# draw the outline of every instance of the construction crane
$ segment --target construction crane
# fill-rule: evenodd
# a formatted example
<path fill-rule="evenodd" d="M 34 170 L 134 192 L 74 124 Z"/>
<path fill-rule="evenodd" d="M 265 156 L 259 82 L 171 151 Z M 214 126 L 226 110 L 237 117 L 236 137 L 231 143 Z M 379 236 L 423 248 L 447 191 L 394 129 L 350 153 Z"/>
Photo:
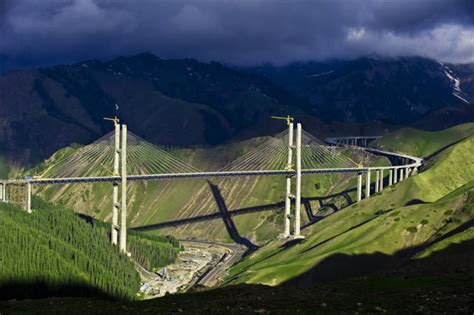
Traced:
<path fill-rule="evenodd" d="M 117 116 L 112 117 L 114 118 L 106 117 L 105 117 L 102 119 L 112 121 L 114 124 L 115 127 L 119 122 L 119 120 Z"/>
<path fill-rule="evenodd" d="M 292 121 L 293 123 L 294 118 L 288 115 L 286 117 L 284 116 L 271 116 L 272 119 L 286 120 L 287 122 L 288 127 Z"/>

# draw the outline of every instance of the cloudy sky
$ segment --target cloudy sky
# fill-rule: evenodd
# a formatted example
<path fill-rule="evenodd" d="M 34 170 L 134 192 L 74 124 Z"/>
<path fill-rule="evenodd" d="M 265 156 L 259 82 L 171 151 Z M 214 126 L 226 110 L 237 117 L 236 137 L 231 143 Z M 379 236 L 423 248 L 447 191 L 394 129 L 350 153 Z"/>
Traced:
<path fill-rule="evenodd" d="M 129 55 L 142 52 L 150 52 L 165 58 L 195 58 L 205 61 L 214 60 L 232 64 L 247 65 L 268 62 L 280 64 L 301 60 L 324 60 L 330 58 L 347 59 L 369 54 L 386 56 L 419 55 L 450 62 L 474 62 L 474 0 L 298 0 L 242 0 L 238 1 L 210 0 L 0 0 L 0 71 L 12 68 L 74 62 L 94 58 L 109 58 L 120 55 Z"/>

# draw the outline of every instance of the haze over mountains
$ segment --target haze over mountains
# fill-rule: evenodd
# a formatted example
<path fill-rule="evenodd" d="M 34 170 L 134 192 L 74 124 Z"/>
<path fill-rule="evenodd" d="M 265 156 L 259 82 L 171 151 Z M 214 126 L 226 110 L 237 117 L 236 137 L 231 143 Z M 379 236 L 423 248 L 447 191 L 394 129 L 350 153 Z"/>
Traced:
<path fill-rule="evenodd" d="M 12 71 L 0 76 L 0 155 L 9 155 L 27 161 L 37 161 L 46 157 L 58 149 L 74 142 L 88 143 L 109 131 L 111 127 L 103 118 L 117 113 L 133 132 L 154 143 L 182 146 L 198 144 L 217 144 L 248 135 L 269 134 L 275 127 L 268 123 L 270 115 L 314 116 L 328 122 L 381 122 L 387 125 L 411 125 L 431 129 L 447 127 L 452 124 L 470 121 L 474 118 L 473 107 L 469 104 L 474 101 L 474 65 L 441 64 L 433 60 L 417 57 L 391 58 L 369 57 L 346 61 L 296 63 L 280 67 L 268 65 L 249 68 L 235 68 L 217 63 L 204 63 L 189 59 L 181 60 L 164 60 L 150 54 L 142 54 L 130 57 L 120 57 L 107 62 L 95 60 L 40 69 Z M 320 123 L 318 119 L 313 119 L 314 124 Z"/>

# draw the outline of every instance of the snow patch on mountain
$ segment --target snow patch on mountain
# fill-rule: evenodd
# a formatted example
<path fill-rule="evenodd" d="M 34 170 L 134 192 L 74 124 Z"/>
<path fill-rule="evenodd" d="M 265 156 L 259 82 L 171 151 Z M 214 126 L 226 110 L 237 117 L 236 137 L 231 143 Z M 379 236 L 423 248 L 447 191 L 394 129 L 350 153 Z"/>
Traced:
<path fill-rule="evenodd" d="M 453 96 L 454 96 L 466 103 L 470 103 L 468 100 L 463 97 L 463 93 L 460 87 L 460 79 L 455 75 L 451 69 L 450 69 L 445 65 L 443 65 L 443 70 L 448 79 L 453 83 Z"/>

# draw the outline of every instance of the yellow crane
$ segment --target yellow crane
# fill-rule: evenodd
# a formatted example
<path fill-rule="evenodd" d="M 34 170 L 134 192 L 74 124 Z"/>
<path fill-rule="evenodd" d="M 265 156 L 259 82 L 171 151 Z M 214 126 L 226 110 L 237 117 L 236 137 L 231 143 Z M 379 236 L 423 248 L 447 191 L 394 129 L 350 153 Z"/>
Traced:
<path fill-rule="evenodd" d="M 105 117 L 102 119 L 112 121 L 114 124 L 115 127 L 119 122 L 119 120 L 117 116 L 112 117 L 114 118 L 106 117 Z"/>
<path fill-rule="evenodd" d="M 286 117 L 284 116 L 271 116 L 272 119 L 286 120 L 287 122 L 288 127 L 292 121 L 293 123 L 294 118 L 288 115 Z"/>

